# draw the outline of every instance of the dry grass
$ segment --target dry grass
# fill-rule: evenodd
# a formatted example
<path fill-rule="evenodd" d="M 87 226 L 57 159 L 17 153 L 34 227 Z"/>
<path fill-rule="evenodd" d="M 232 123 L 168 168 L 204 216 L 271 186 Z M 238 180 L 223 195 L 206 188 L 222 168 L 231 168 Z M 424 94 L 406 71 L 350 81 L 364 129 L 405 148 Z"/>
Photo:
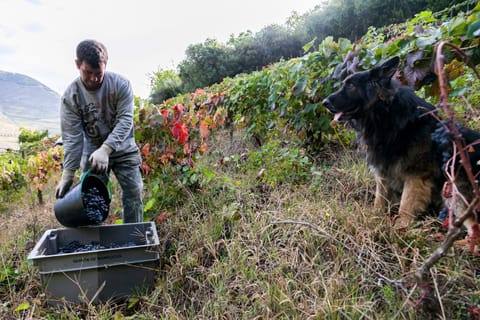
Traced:
<path fill-rule="evenodd" d="M 22 203 L 13 203 L 8 205 L 4 212 L 0 212 L 0 243 L 7 243 L 25 232 L 33 232 L 33 238 L 37 238 L 42 233 L 45 228 L 57 228 L 61 226 L 55 218 L 53 208 L 53 203 L 51 197 L 47 198 L 45 204 L 41 206 L 36 204 L 36 196 L 29 192 L 26 192 L 25 196 L 22 200 Z M 46 191 L 50 194 L 52 191 L 50 189 Z"/>
<path fill-rule="evenodd" d="M 469 309 L 479 305 L 478 273 L 479 259 L 457 248 L 432 269 L 432 283 L 437 295 L 431 303 L 421 303 L 422 290 L 416 286 L 413 273 L 439 243 L 434 236 L 441 232 L 438 221 L 434 218 L 418 221 L 407 233 L 397 234 L 391 227 L 390 217 L 372 211 L 373 181 L 365 167 L 362 157 L 352 151 L 342 150 L 326 151 L 308 183 L 298 185 L 285 184 L 272 188 L 265 188 L 228 165 L 212 167 L 216 177 L 209 187 L 194 191 L 182 190 L 189 200 L 175 214 L 158 226 L 161 243 L 161 263 L 155 290 L 135 302 L 92 306 L 66 305 L 58 310 L 47 306 L 34 268 L 25 264 L 24 260 L 28 252 L 22 234 L 32 235 L 27 225 L 15 224 L 18 236 L 8 249 L 3 249 L 0 269 L 12 264 L 19 267 L 22 273 L 14 284 L 1 285 L 0 297 L 3 302 L 0 318 L 52 319 L 343 319 L 476 319 Z M 218 153 L 222 156 L 242 153 L 253 147 L 244 140 L 219 146 L 211 158 L 202 159 L 206 163 L 217 163 Z M 34 207 L 35 216 L 48 216 L 48 208 Z M 16 312 L 15 308 L 25 300 L 31 304 L 25 311 Z M 37 221 L 46 227 L 51 220 Z"/>

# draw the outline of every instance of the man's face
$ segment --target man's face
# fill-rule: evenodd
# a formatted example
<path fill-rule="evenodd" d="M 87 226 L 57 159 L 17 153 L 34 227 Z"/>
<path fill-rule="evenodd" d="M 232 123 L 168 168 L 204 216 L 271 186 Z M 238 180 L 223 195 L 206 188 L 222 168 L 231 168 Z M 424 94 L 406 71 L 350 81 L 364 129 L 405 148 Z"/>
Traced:
<path fill-rule="evenodd" d="M 104 77 L 106 64 L 102 63 L 100 64 L 99 68 L 93 68 L 91 65 L 84 61 L 80 63 L 77 59 L 76 64 L 80 72 L 80 76 L 84 85 L 85 85 L 86 89 L 91 91 L 97 90 L 101 87 Z"/>

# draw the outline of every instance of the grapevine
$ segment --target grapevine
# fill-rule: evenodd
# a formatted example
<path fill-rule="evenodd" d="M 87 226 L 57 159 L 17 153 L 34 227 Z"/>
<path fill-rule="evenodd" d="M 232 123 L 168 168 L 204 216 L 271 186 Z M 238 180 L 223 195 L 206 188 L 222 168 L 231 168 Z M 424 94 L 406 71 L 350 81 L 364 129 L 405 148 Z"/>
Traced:
<path fill-rule="evenodd" d="M 53 146 L 52 140 L 44 141 L 45 147 L 50 146 L 50 148 L 46 148 L 45 150 L 39 151 L 29 157 L 28 160 L 26 175 L 31 191 L 36 193 L 39 204 L 43 204 L 43 192 L 44 186 L 50 182 L 55 173 L 60 172 L 62 169 L 63 148 L 59 146 Z"/>
<path fill-rule="evenodd" d="M 157 106 L 149 104 L 138 110 L 138 121 L 136 125 L 136 138 L 142 152 L 143 160 L 142 168 L 146 174 L 154 174 L 159 167 L 169 164 L 186 164 L 193 167 L 195 163 L 195 152 L 206 152 L 208 148 L 208 138 L 211 132 L 221 128 L 225 121 L 226 113 L 224 108 L 218 107 L 223 100 L 223 91 L 213 93 L 198 89 L 193 93 L 168 100 Z"/>

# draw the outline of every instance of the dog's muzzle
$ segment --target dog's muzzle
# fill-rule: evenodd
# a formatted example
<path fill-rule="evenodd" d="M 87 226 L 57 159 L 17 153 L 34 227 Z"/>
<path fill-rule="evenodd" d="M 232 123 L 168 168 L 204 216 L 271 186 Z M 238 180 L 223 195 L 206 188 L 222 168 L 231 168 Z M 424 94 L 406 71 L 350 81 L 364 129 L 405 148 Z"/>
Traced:
<path fill-rule="evenodd" d="M 327 98 L 326 98 L 322 101 L 322 105 L 326 107 L 325 108 L 331 112 L 334 112 L 331 109 L 333 106 L 329 99 Z"/>
<path fill-rule="evenodd" d="M 322 102 L 322 103 L 329 112 L 334 113 L 334 119 L 330 122 L 331 126 L 333 126 L 338 122 L 339 122 L 341 117 L 342 117 L 343 112 L 339 112 L 335 110 L 333 105 L 329 99 L 327 98 L 325 98 Z"/>

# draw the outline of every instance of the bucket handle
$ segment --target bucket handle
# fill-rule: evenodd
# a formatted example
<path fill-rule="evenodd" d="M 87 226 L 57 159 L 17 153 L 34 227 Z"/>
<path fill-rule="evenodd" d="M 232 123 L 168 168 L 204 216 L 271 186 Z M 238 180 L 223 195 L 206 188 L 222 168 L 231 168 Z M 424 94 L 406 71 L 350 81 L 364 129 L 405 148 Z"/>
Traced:
<path fill-rule="evenodd" d="M 107 180 L 107 188 L 109 195 L 110 200 L 112 199 L 112 195 L 113 193 L 112 188 L 112 184 L 107 173 L 106 172 L 102 173 L 104 174 Z M 80 184 L 83 185 L 84 180 L 91 172 L 91 168 L 88 168 L 88 169 L 84 171 L 82 175 L 80 180 Z"/>

